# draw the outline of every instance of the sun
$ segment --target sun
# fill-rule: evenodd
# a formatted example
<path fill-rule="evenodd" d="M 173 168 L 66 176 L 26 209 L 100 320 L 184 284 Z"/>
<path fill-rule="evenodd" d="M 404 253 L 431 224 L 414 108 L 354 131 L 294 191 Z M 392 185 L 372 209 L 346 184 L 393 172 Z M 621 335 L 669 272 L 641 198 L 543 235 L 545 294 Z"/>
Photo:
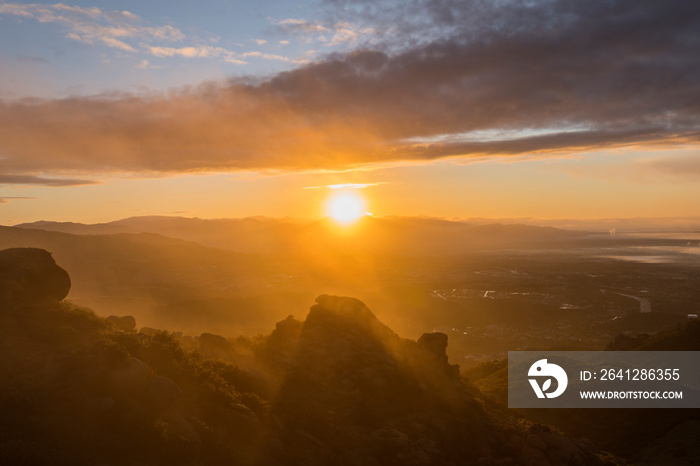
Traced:
<path fill-rule="evenodd" d="M 339 193 L 330 198 L 326 206 L 327 214 L 335 221 L 340 224 L 347 225 L 352 224 L 362 217 L 366 215 L 365 201 L 359 196 L 353 193 Z"/>

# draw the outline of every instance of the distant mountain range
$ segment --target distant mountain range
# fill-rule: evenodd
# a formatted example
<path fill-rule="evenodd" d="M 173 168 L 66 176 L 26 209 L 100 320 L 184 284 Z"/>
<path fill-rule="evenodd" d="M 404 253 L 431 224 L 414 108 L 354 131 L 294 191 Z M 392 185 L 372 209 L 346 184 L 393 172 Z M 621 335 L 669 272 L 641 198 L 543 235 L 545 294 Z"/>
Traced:
<path fill-rule="evenodd" d="M 69 272 L 74 282 L 69 300 L 112 314 L 127 309 L 146 325 L 203 331 L 222 329 L 232 332 L 253 333 L 267 327 L 310 299 L 320 290 L 366 294 L 378 286 L 383 290 L 392 283 L 405 283 L 412 280 L 412 271 L 431 270 L 406 261 L 451 261 L 454 254 L 473 252 L 491 248 L 565 247 L 567 243 L 587 237 L 585 233 L 522 225 L 472 225 L 435 219 L 405 218 L 364 218 L 350 227 L 341 228 L 329 220 L 303 221 L 257 218 L 209 220 L 177 217 L 136 217 L 108 223 L 92 225 L 43 221 L 11 227 L 0 227 L 0 248 L 29 247 L 47 249 Z M 255 311 L 239 315 L 242 308 Z"/>
<path fill-rule="evenodd" d="M 328 219 L 305 221 L 286 219 L 253 218 L 235 219 L 206 219 L 162 216 L 130 217 L 109 223 L 93 224 L 42 221 L 17 225 L 16 228 L 63 232 L 78 235 L 102 235 L 150 233 L 196 242 L 207 246 L 248 253 L 283 253 L 307 250 L 311 247 L 316 250 L 355 252 L 374 254 L 391 254 L 414 255 L 464 252 L 482 248 L 532 246 L 587 237 L 587 232 L 562 230 L 552 227 L 512 224 L 498 224 L 476 225 L 461 222 L 427 218 L 387 217 L 365 217 L 349 227 L 340 227 Z"/>

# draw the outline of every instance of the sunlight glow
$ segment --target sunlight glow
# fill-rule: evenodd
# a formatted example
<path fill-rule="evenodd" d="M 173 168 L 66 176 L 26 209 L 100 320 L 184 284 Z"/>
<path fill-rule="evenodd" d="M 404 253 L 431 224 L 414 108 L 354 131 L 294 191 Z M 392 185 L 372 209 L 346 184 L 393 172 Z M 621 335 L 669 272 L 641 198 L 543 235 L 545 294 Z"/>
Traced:
<path fill-rule="evenodd" d="M 344 192 L 333 196 L 328 202 L 326 207 L 327 213 L 330 217 L 338 223 L 346 225 L 353 223 L 362 217 L 366 215 L 365 202 L 361 197 L 353 193 Z"/>

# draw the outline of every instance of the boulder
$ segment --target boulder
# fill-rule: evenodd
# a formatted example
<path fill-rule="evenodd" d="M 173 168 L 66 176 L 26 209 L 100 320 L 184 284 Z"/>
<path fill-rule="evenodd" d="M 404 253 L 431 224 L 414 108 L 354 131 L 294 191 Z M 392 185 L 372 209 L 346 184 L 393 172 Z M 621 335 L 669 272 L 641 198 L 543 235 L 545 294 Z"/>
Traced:
<path fill-rule="evenodd" d="M 33 304 L 50 303 L 58 303 L 67 296 L 71 286 L 70 278 L 67 272 L 56 264 L 50 253 L 45 250 L 36 248 L 13 248 L 0 251 L 0 300 L 7 302 L 17 302 Z"/>
<path fill-rule="evenodd" d="M 134 317 L 130 315 L 120 317 L 115 315 L 111 315 L 106 318 L 106 321 L 109 323 L 115 328 L 119 330 L 128 331 L 135 330 L 136 326 L 136 321 Z"/>
<path fill-rule="evenodd" d="M 199 341 L 202 352 L 208 355 L 218 357 L 226 357 L 233 349 L 231 343 L 224 336 L 208 333 L 202 333 L 199 338 Z"/>

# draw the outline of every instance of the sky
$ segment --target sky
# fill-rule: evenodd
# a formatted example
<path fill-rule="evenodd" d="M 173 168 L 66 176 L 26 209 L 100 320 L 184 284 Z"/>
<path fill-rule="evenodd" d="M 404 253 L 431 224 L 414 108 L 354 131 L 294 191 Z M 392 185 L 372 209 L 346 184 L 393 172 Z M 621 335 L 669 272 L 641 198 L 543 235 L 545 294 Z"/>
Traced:
<path fill-rule="evenodd" d="M 700 3 L 677 0 L 532 1 L 370 0 L 258 1 L 83 1 L 55 3 L 0 2 L 0 225 L 45 220 L 97 223 L 138 215 L 177 215 L 206 218 L 262 216 L 320 218 L 328 197 L 339 191 L 360 192 L 372 214 L 464 218 L 579 218 L 696 217 L 700 211 Z"/>

